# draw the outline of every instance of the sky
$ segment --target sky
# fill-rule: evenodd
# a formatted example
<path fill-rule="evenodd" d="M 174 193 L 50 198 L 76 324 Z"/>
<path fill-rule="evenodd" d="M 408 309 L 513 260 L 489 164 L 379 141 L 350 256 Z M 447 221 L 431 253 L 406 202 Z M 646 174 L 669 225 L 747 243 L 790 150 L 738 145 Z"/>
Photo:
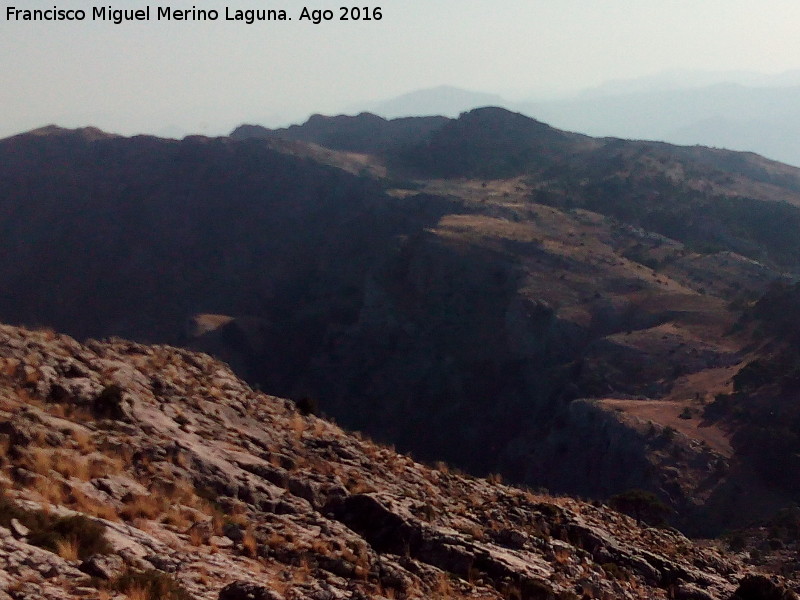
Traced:
<path fill-rule="evenodd" d="M 242 122 L 275 126 L 303 120 L 311 112 L 334 113 L 362 102 L 386 99 L 415 90 L 445 85 L 521 98 L 566 94 L 614 80 L 642 77 L 667 70 L 748 71 L 771 74 L 800 68 L 800 4 L 794 0 L 508 0 L 385 0 L 360 6 L 381 7 L 382 20 L 339 22 L 341 1 L 317 0 L 313 5 L 293 0 L 210 0 L 153 2 L 129 0 L 108 3 L 77 0 L 1 0 L 0 9 L 0 138 L 51 123 L 67 127 L 92 125 L 120 134 L 187 132 L 220 136 Z M 155 20 L 121 24 L 91 21 L 92 6 L 139 10 L 149 5 L 154 13 L 157 7 L 215 9 L 221 13 L 218 22 L 160 22 Z M 8 8 L 84 9 L 90 13 L 84 22 L 32 22 L 8 20 Z M 225 9 L 284 9 L 293 21 L 248 24 L 224 21 Z M 334 20 L 316 25 L 299 19 L 303 7 L 333 10 Z"/>

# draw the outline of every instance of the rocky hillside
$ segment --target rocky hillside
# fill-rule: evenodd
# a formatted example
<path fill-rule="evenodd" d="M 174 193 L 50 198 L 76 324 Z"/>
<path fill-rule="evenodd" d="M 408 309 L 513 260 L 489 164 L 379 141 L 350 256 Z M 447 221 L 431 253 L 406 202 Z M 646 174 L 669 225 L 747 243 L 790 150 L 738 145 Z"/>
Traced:
<path fill-rule="evenodd" d="M 675 510 L 671 523 L 693 534 L 711 535 L 770 516 L 800 496 L 785 480 L 765 480 L 739 432 L 742 420 L 713 417 L 705 408 L 735 390 L 735 375 L 759 353 L 739 318 L 775 279 L 794 279 L 800 271 L 800 171 L 753 156 L 715 150 L 579 136 L 500 109 L 486 108 L 449 119 L 387 121 L 371 117 L 323 118 L 255 140 L 241 129 L 235 139 L 191 137 L 182 141 L 108 136 L 96 130 L 45 129 L 0 141 L 0 319 L 17 324 L 48 325 L 79 338 L 118 335 L 142 341 L 178 344 L 223 358 L 243 378 L 271 394 L 303 401 L 342 423 L 429 461 L 445 460 L 478 476 L 501 472 L 506 480 L 602 500 L 634 487 L 650 490 Z M 790 457 L 793 440 L 779 447 L 779 464 Z"/>
<path fill-rule="evenodd" d="M 648 528 L 602 505 L 502 486 L 498 478 L 478 479 L 455 473 L 442 464 L 432 468 L 298 410 L 294 403 L 253 391 L 222 364 L 205 355 L 165 346 L 147 346 L 121 340 L 79 342 L 48 330 L 31 331 L 2 325 L 0 339 L 0 598 L 17 600 L 85 598 L 246 600 L 439 598 L 508 599 L 672 598 L 681 600 L 797 598 L 780 580 L 754 572 L 739 555 L 727 555 L 711 545 L 698 545 L 673 530 Z"/>

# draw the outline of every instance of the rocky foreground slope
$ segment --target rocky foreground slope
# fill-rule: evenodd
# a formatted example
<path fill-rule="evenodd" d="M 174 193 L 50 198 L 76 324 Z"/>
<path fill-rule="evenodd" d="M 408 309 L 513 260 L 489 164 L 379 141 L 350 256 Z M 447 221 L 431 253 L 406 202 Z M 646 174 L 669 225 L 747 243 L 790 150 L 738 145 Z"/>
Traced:
<path fill-rule="evenodd" d="M 677 598 L 681 599 L 740 598 L 794 598 L 790 589 L 751 572 L 740 557 L 727 555 L 709 544 L 699 546 L 675 531 L 647 528 L 605 507 L 503 486 L 496 478 L 476 479 L 451 472 L 442 464 L 433 469 L 297 409 L 296 404 L 251 390 L 223 364 L 204 355 L 164 346 L 146 346 L 120 340 L 81 343 L 49 331 L 32 331 L 2 325 L 0 339 L 0 599 L 87 598 L 251 600 L 366 598 L 562 598 Z"/>

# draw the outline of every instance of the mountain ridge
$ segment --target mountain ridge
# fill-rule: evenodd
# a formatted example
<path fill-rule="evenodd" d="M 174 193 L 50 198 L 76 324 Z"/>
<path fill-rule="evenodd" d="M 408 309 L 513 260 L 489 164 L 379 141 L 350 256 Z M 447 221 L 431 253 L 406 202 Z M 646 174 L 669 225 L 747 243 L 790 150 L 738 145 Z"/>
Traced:
<path fill-rule="evenodd" d="M 732 445 L 736 422 L 702 420 L 705 405 L 732 391 L 732 377 L 752 359 L 745 333 L 734 329 L 743 308 L 765 293 L 771 281 L 797 275 L 798 170 L 751 155 L 569 134 L 503 109 L 485 108 L 442 123 L 438 128 L 371 154 L 294 140 L 190 137 L 182 141 L 147 138 L 86 140 L 79 136 L 24 136 L 0 142 L 3 248 L 9 259 L 0 270 L 0 317 L 16 322 L 47 323 L 81 337 L 117 335 L 186 345 L 224 358 L 246 379 L 277 395 L 312 402 L 343 423 L 432 461 L 445 459 L 476 474 L 500 472 L 509 480 L 602 499 L 635 487 L 649 489 L 675 509 L 674 522 L 689 531 L 711 534 L 769 516 L 793 498 L 773 482 L 762 481 Z M 312 124 L 320 136 L 353 130 L 354 119 L 318 118 Z M 392 122 L 363 116 L 354 120 L 362 132 Z M 765 500 L 752 506 L 734 493 L 742 485 Z M 581 477 L 564 477 L 563 462 Z"/>

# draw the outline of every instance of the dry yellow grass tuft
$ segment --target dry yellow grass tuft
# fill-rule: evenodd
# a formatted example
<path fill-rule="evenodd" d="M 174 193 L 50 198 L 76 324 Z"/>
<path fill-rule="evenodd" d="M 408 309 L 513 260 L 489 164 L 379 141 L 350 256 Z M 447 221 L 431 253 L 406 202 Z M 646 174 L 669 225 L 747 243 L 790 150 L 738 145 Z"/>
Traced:
<path fill-rule="evenodd" d="M 57 541 L 56 548 L 57 553 L 62 559 L 70 561 L 75 561 L 79 559 L 80 553 L 80 546 L 78 540 L 74 538 L 70 539 L 65 539 Z"/>
<path fill-rule="evenodd" d="M 26 458 L 25 463 L 30 470 L 37 474 L 45 476 L 49 475 L 51 467 L 51 453 L 41 448 L 33 448 L 30 453 Z"/>
<path fill-rule="evenodd" d="M 150 591 L 147 587 L 134 585 L 124 590 L 125 596 L 126 594 L 128 600 L 151 600 L 151 596 Z"/>
<path fill-rule="evenodd" d="M 85 482 L 91 478 L 89 465 L 89 461 L 85 458 L 72 453 L 68 454 L 60 451 L 55 451 L 50 457 L 50 467 L 65 478 L 75 478 Z"/>
<path fill-rule="evenodd" d="M 206 537 L 203 533 L 200 528 L 192 528 L 189 532 L 189 541 L 193 546 L 198 547 L 203 545 L 206 541 Z"/>
<path fill-rule="evenodd" d="M 494 485 L 498 485 L 502 484 L 502 475 L 498 473 L 490 473 L 486 478 L 489 483 Z"/>
<path fill-rule="evenodd" d="M 36 491 L 46 503 L 54 505 L 64 505 L 66 498 L 66 492 L 65 487 L 60 481 L 56 481 L 48 478 L 37 478 L 33 486 L 34 491 Z"/>
<path fill-rule="evenodd" d="M 116 508 L 112 505 L 101 501 L 88 495 L 78 488 L 72 488 L 70 493 L 71 499 L 69 506 L 83 513 L 110 521 L 119 521 L 120 518 Z"/>
<path fill-rule="evenodd" d="M 258 542 L 252 529 L 249 528 L 245 530 L 242 541 L 243 553 L 250 558 L 256 558 L 258 555 Z"/>
<path fill-rule="evenodd" d="M 185 530 L 193 524 L 194 522 L 185 512 L 178 507 L 172 506 L 162 520 L 164 523 L 172 526 L 181 531 Z"/>
<path fill-rule="evenodd" d="M 142 518 L 152 520 L 165 512 L 167 508 L 165 500 L 149 495 L 133 495 L 120 512 L 120 516 L 126 520 L 132 520 Z"/>
<path fill-rule="evenodd" d="M 76 429 L 71 430 L 71 437 L 74 443 L 75 448 L 83 453 L 87 454 L 95 450 L 95 446 L 92 438 L 91 433 L 84 429 Z"/>
<path fill-rule="evenodd" d="M 445 599 L 454 597 L 456 591 L 451 580 L 449 575 L 443 571 L 440 571 L 437 575 L 435 581 L 433 582 L 432 589 L 435 597 Z"/>
<path fill-rule="evenodd" d="M 289 429 L 298 437 L 302 437 L 302 435 L 308 428 L 308 424 L 305 418 L 301 415 L 296 413 L 291 419 L 289 425 Z"/>

